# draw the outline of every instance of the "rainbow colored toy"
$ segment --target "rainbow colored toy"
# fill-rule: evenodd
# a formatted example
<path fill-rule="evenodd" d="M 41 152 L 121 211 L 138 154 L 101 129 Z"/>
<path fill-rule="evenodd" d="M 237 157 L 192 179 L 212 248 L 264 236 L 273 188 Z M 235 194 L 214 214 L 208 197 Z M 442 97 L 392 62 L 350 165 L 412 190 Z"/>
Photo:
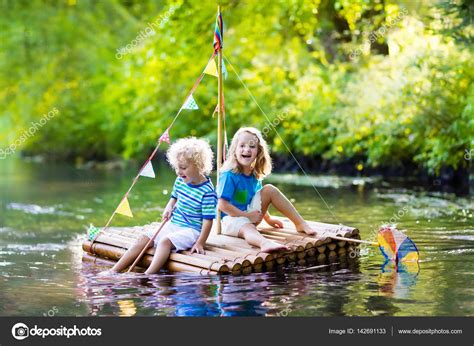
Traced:
<path fill-rule="evenodd" d="M 419 260 L 419 253 L 417 248 L 413 241 L 405 234 L 394 227 L 395 226 L 383 225 L 379 231 L 377 238 L 380 250 L 387 260 L 394 261 L 397 263 L 402 262 L 414 262 Z"/>

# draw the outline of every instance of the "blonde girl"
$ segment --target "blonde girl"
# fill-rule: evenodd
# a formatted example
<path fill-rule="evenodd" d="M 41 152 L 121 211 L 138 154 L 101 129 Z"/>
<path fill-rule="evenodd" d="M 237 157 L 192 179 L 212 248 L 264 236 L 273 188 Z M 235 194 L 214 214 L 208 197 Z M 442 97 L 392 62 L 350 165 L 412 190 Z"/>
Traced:
<path fill-rule="evenodd" d="M 262 179 L 271 173 L 272 165 L 267 145 L 258 129 L 251 127 L 243 127 L 236 132 L 232 140 L 229 150 L 228 157 L 223 166 L 223 171 L 219 179 L 219 184 L 217 188 L 218 207 L 222 212 L 222 234 L 243 238 L 251 245 L 259 247 L 264 252 L 269 252 L 289 249 L 285 246 L 265 238 L 259 233 L 256 227 L 263 219 L 271 226 L 277 228 L 283 228 L 283 223 L 279 220 L 271 217 L 268 211 L 270 204 L 293 222 L 297 231 L 312 235 L 317 234 L 301 216 L 292 204 L 282 193 L 279 189 L 270 184 L 262 185 Z"/>

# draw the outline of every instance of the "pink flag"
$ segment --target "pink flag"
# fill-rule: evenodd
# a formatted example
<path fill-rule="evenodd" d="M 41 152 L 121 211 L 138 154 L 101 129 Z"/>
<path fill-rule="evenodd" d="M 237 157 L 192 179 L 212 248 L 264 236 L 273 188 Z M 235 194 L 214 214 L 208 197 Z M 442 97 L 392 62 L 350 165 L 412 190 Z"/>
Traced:
<path fill-rule="evenodd" d="M 170 144 L 169 129 L 169 127 L 161 136 L 159 139 L 160 144 L 162 142 L 168 142 L 166 143 Z"/>

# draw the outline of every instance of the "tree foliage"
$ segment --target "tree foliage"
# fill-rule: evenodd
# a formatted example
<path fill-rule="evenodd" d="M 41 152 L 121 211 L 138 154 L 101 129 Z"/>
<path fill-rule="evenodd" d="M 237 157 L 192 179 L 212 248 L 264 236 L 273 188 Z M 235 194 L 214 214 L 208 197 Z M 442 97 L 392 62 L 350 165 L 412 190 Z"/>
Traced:
<path fill-rule="evenodd" d="M 370 166 L 395 165 L 412 162 L 436 172 L 442 167 L 460 167 L 468 163 L 462 158 L 474 138 L 473 102 L 474 98 L 472 49 L 468 43 L 472 28 L 465 21 L 472 16 L 467 2 L 399 2 L 387 0 L 229 1 L 221 2 L 225 24 L 225 53 L 229 77 L 225 82 L 225 97 L 229 137 L 240 126 L 269 127 L 268 117 L 274 125 L 267 138 L 273 151 L 286 153 L 287 147 L 293 152 L 338 161 L 356 158 Z M 141 158 L 151 148 L 177 112 L 190 88 L 205 66 L 212 51 L 212 36 L 216 7 L 213 2 L 113 0 L 21 1 L 3 0 L 1 4 L 0 101 L 2 108 L 0 141 L 4 147 L 15 140 L 30 124 L 55 107 L 61 113 L 24 143 L 21 149 L 29 154 L 41 154 L 63 159 L 104 159 L 117 156 Z M 171 138 L 193 135 L 207 137 L 215 142 L 216 121 L 210 117 L 217 103 L 216 79 L 206 75 L 194 95 L 200 109 L 196 111 L 183 111 L 171 131 Z M 160 23 L 154 35 L 149 35 L 131 47 L 133 41 L 151 23 Z M 257 106 L 234 73 L 234 69 L 258 101 Z"/>

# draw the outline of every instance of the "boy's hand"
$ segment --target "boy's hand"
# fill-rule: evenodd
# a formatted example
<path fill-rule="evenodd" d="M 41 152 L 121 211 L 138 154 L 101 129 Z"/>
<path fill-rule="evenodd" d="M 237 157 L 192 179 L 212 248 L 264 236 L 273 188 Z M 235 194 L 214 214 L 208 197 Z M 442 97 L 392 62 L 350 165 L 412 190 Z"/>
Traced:
<path fill-rule="evenodd" d="M 163 220 L 169 220 L 171 217 L 172 213 L 172 209 L 167 209 L 163 212 L 162 219 Z"/>
<path fill-rule="evenodd" d="M 271 226 L 277 228 L 283 228 L 284 225 L 283 222 L 277 219 L 270 218 L 265 221 Z"/>
<path fill-rule="evenodd" d="M 191 249 L 191 253 L 195 253 L 194 252 L 201 254 L 205 254 L 204 246 L 198 242 L 197 241 Z"/>
<path fill-rule="evenodd" d="M 263 217 L 262 213 L 259 211 L 253 211 L 247 213 L 247 217 L 250 221 L 251 223 L 258 224 L 262 221 Z"/>

